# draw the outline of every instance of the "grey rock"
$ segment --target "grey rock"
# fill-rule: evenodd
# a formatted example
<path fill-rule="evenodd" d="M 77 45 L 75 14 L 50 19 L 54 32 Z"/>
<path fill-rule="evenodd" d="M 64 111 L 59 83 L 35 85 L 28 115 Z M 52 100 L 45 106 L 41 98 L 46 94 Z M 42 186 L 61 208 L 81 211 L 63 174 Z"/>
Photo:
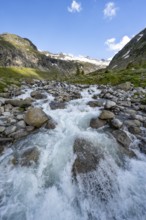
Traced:
<path fill-rule="evenodd" d="M 43 99 L 47 98 L 47 95 L 44 94 L 39 91 L 32 91 L 31 94 L 30 94 L 32 98 L 39 99 Z"/>
<path fill-rule="evenodd" d="M 10 99 L 5 101 L 7 105 L 8 104 L 11 104 L 12 106 L 21 107 L 27 107 L 31 106 L 33 100 L 31 98 L 27 98 L 23 100 L 21 99 Z"/>
<path fill-rule="evenodd" d="M 98 118 L 94 118 L 92 119 L 91 119 L 90 123 L 90 127 L 96 129 L 100 128 L 106 125 L 107 121 L 106 120 L 102 120 Z"/>
<path fill-rule="evenodd" d="M 116 118 L 115 118 L 111 120 L 110 125 L 115 128 L 118 129 L 120 129 L 122 127 L 123 123 L 123 122 Z"/>
<path fill-rule="evenodd" d="M 73 149 L 75 154 L 77 156 L 73 165 L 73 169 L 72 170 L 75 177 L 78 174 L 87 173 L 92 171 L 96 169 L 97 165 L 98 165 L 101 158 L 103 158 L 103 156 L 102 154 L 98 152 L 97 148 L 95 148 L 93 144 L 90 142 L 84 139 L 77 138 L 74 143 Z"/>
<path fill-rule="evenodd" d="M 26 126 L 25 122 L 22 120 L 23 121 L 20 121 L 15 125 L 19 128 L 25 128 Z"/>
<path fill-rule="evenodd" d="M 112 101 L 108 100 L 107 100 L 105 105 L 105 109 L 110 109 L 116 106 L 116 103 Z"/>
<path fill-rule="evenodd" d="M 64 109 L 66 105 L 64 102 L 61 102 L 53 101 L 51 102 L 50 103 L 50 107 L 52 110 L 59 109 Z"/>
<path fill-rule="evenodd" d="M 102 107 L 103 106 L 105 101 L 103 100 L 98 100 L 96 101 L 90 101 L 86 104 L 89 105 L 91 107 Z"/>
<path fill-rule="evenodd" d="M 120 130 L 116 130 L 112 132 L 113 135 L 118 142 L 124 146 L 122 147 L 128 148 L 130 146 L 131 142 L 131 140 L 125 131 Z"/>
<path fill-rule="evenodd" d="M 4 132 L 6 128 L 2 126 L 0 126 L 0 133 L 3 133 Z"/>
<path fill-rule="evenodd" d="M 16 131 L 17 127 L 15 126 L 10 126 L 5 129 L 5 133 L 6 135 L 10 135 L 12 133 Z"/>

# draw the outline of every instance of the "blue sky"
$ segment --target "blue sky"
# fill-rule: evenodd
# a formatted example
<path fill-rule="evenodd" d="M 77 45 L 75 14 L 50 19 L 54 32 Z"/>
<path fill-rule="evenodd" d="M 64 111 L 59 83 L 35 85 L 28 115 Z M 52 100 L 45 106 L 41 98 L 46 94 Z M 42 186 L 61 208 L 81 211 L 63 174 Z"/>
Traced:
<path fill-rule="evenodd" d="M 8 32 L 17 34 L 23 37 L 26 37 L 33 41 L 39 49 L 56 53 L 61 52 L 70 53 L 76 55 L 83 55 L 98 58 L 104 58 L 106 59 L 113 56 L 124 44 L 130 40 L 130 38 L 146 27 L 146 0 L 115 0 L 111 1 L 105 0 L 0 0 L 0 33 Z"/>

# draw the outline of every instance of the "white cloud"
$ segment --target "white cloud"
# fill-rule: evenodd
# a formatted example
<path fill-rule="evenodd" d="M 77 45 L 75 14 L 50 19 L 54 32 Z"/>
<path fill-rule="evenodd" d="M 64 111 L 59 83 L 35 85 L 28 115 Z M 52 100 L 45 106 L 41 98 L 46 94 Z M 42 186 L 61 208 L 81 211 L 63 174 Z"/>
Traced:
<path fill-rule="evenodd" d="M 110 51 L 114 51 L 116 53 L 124 47 L 131 39 L 127 36 L 125 34 L 125 37 L 124 35 L 119 43 L 116 43 L 116 38 L 107 39 L 105 43 L 108 47 L 108 48 Z"/>
<path fill-rule="evenodd" d="M 111 19 L 115 16 L 116 16 L 118 8 L 116 7 L 114 2 L 108 2 L 105 6 L 104 10 L 103 11 L 105 18 L 107 18 Z"/>
<path fill-rule="evenodd" d="M 68 11 L 72 13 L 75 12 L 80 12 L 82 10 L 81 3 L 76 2 L 78 1 L 73 0 L 70 7 L 68 7 Z"/>

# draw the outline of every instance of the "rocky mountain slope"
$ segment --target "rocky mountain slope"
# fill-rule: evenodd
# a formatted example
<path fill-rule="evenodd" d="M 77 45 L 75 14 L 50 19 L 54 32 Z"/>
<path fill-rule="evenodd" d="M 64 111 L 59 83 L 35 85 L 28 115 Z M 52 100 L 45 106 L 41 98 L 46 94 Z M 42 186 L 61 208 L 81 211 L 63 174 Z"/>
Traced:
<path fill-rule="evenodd" d="M 108 69 L 112 70 L 116 70 L 132 68 L 137 68 L 146 66 L 146 28 L 143 30 L 131 39 L 131 41 L 120 51 L 116 54 L 110 63 L 108 67 Z"/>
<path fill-rule="evenodd" d="M 102 61 L 97 63 L 89 62 L 89 59 L 83 60 L 85 61 L 81 60 L 69 59 L 64 59 L 60 56 L 52 56 L 54 55 L 47 53 L 49 52 L 43 52 L 39 51 L 35 45 L 28 39 L 26 38 L 22 38 L 19 36 L 13 34 L 9 34 L 8 33 L 4 34 L 0 34 L 0 66 L 8 67 L 9 66 L 27 67 L 34 68 L 46 71 L 55 71 L 69 74 L 76 73 L 76 72 L 78 68 L 86 73 L 88 73 L 107 66 L 107 63 Z"/>

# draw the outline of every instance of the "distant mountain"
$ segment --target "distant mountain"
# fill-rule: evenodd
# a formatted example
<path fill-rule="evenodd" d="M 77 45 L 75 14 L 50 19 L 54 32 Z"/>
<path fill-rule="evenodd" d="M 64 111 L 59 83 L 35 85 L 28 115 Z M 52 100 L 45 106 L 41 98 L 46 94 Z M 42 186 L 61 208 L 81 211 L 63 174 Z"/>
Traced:
<path fill-rule="evenodd" d="M 113 70 L 119 70 L 129 68 L 133 68 L 146 67 L 146 28 L 132 38 L 130 42 L 126 44 L 126 46 L 114 56 L 108 67 L 108 69 Z"/>
<path fill-rule="evenodd" d="M 27 38 L 23 38 L 14 34 L 5 33 L 0 35 L 0 66 L 4 66 L 6 67 L 10 66 L 27 67 L 34 68 L 46 71 L 55 71 L 67 74 L 71 74 L 76 73 L 77 69 L 79 69 L 85 73 L 88 73 L 96 70 L 101 68 L 105 68 L 108 64 L 108 62 L 104 61 L 91 59 L 83 57 L 79 57 L 79 58 L 68 55 L 62 53 L 60 54 L 55 54 L 57 55 L 47 52 L 39 51 L 35 45 L 28 39 Z"/>

